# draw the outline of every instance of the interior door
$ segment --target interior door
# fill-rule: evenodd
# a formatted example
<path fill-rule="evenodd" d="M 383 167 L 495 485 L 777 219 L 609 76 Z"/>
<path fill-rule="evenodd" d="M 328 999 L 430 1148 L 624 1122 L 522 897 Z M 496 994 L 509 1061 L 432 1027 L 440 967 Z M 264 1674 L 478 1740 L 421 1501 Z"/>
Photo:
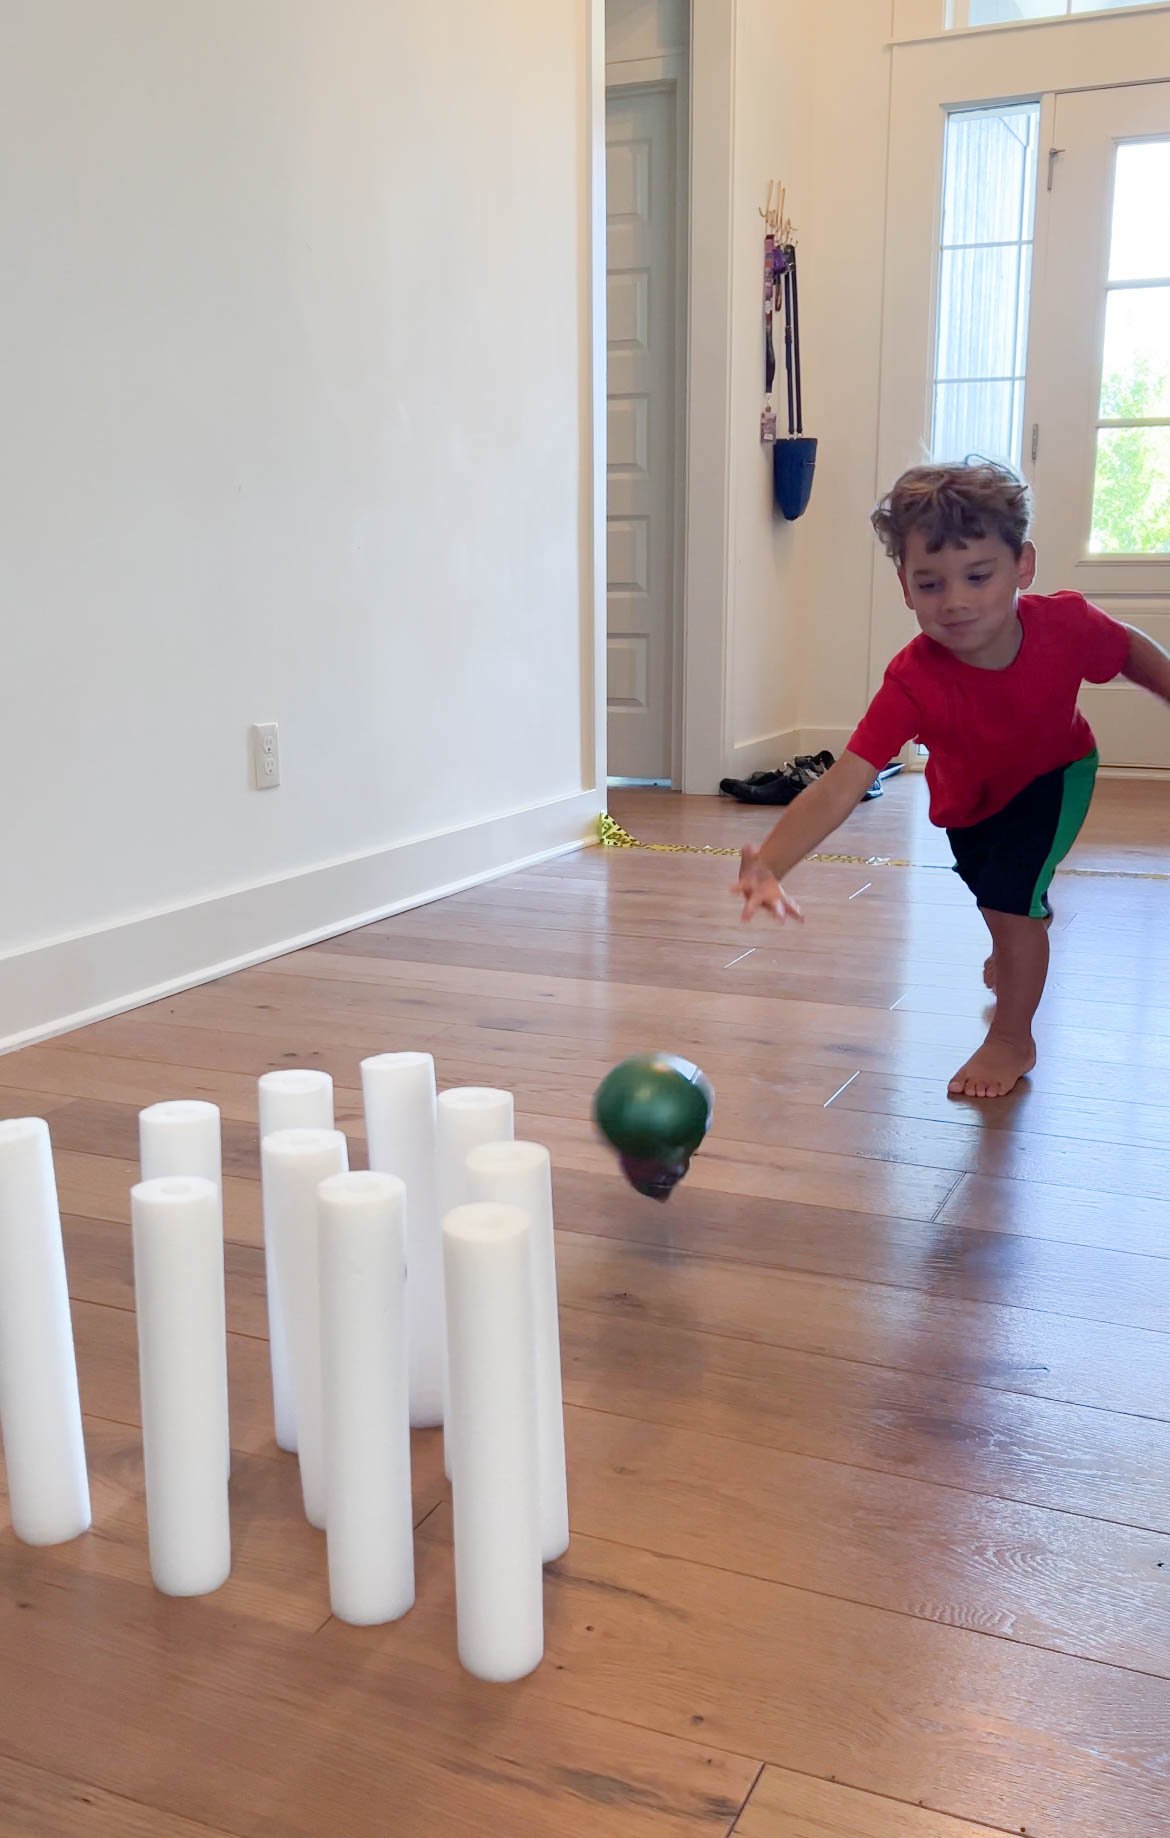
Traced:
<path fill-rule="evenodd" d="M 612 92 L 607 103 L 608 346 L 608 737 L 610 776 L 663 781 L 671 780 L 674 588 L 676 140 L 674 89 Z"/>
<path fill-rule="evenodd" d="M 1170 649 L 1170 83 L 1068 94 L 1057 99 L 1050 173 L 1051 193 L 1036 282 L 1028 401 L 1041 588 L 1074 587 L 1119 618 L 1135 624 Z M 1170 769 L 1170 716 L 1163 705 L 1127 684 L 1085 689 L 1084 704 L 1106 765 Z"/>

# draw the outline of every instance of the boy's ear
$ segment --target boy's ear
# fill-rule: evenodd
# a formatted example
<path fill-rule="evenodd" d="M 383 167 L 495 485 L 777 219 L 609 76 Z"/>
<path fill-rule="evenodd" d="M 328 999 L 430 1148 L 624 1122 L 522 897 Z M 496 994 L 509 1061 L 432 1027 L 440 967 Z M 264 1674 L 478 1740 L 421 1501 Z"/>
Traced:
<path fill-rule="evenodd" d="M 1037 555 L 1035 547 L 1030 540 L 1023 545 L 1018 563 L 1018 586 L 1022 592 L 1030 588 L 1034 581 L 1037 569 Z"/>
<path fill-rule="evenodd" d="M 900 565 L 897 568 L 897 576 L 902 590 L 905 603 L 909 609 L 913 611 L 913 604 L 910 593 L 904 566 Z"/>

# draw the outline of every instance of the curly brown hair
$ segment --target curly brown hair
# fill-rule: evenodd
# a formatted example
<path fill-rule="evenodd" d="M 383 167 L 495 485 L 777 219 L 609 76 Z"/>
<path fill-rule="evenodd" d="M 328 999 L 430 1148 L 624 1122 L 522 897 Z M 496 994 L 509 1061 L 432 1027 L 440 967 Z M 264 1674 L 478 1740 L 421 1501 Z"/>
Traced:
<path fill-rule="evenodd" d="M 1031 519 L 1031 494 L 1027 483 L 1009 467 L 981 460 L 959 465 L 919 466 L 906 471 L 872 513 L 871 521 L 890 558 L 900 566 L 904 561 L 907 538 L 914 528 L 924 532 L 928 552 L 936 553 L 945 546 L 959 546 L 991 536 L 1000 539 L 1019 557 L 1028 538 Z"/>

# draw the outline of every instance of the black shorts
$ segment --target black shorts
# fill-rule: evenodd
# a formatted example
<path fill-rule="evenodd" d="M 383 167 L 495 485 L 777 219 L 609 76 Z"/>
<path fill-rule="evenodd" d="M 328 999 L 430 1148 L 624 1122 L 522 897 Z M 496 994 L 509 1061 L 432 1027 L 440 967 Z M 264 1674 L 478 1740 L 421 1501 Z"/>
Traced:
<path fill-rule="evenodd" d="M 983 909 L 1041 919 L 1052 916 L 1047 893 L 1056 869 L 1074 844 L 1089 809 L 1099 760 L 1095 751 L 1075 763 L 1039 777 L 1023 789 L 1003 810 L 972 826 L 946 831 L 955 856 L 955 869 Z"/>

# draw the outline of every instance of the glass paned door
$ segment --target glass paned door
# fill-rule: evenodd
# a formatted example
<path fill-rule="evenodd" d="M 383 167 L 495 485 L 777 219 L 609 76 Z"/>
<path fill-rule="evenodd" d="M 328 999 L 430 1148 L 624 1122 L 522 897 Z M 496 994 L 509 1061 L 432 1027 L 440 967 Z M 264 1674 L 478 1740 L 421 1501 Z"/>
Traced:
<path fill-rule="evenodd" d="M 1038 250 L 1026 415 L 1037 505 L 1036 531 L 1042 588 L 1073 587 L 1170 648 L 1170 83 L 1070 94 L 1057 98 L 1047 218 Z M 1126 685 L 1084 692 L 1106 764 L 1170 768 L 1170 717 L 1162 706 Z"/>

